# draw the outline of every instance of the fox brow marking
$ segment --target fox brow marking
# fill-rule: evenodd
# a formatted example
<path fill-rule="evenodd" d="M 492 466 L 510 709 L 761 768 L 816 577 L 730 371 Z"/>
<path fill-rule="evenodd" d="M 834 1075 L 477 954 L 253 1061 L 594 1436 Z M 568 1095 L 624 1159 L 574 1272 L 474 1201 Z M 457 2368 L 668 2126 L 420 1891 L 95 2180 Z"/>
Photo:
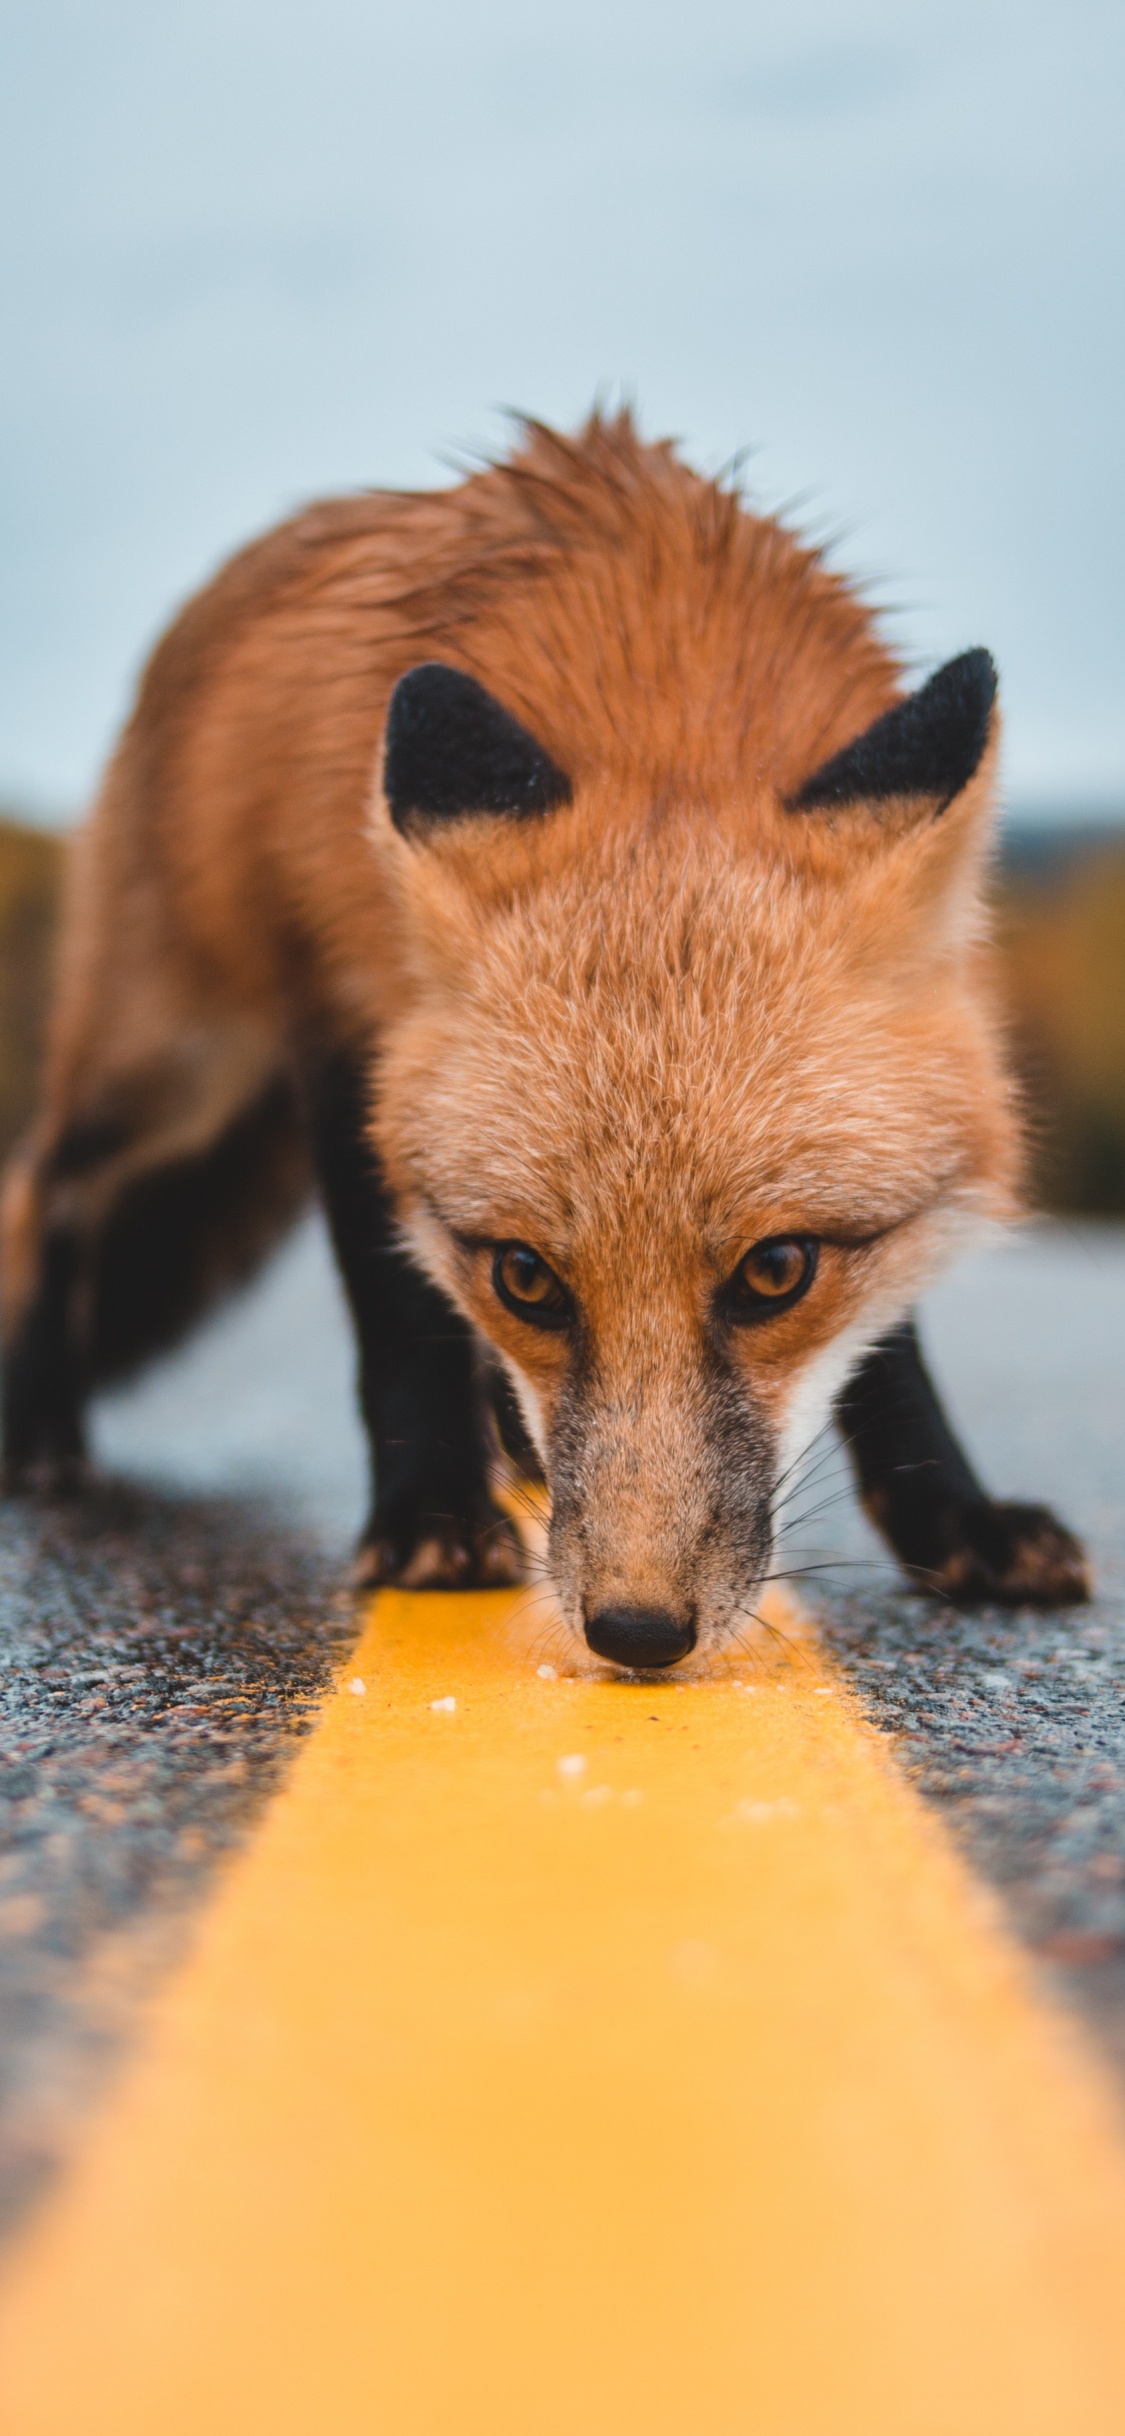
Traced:
<path fill-rule="evenodd" d="M 918 1219 L 927 1216 L 939 1207 L 966 1172 L 966 1161 L 960 1161 L 937 1180 L 928 1195 L 895 1217 L 865 1224 L 862 1220 L 844 1220 L 810 1223 L 806 1231 L 816 1234 L 819 1240 L 830 1247 L 845 1250 L 861 1250 L 886 1239 Z M 795 1224 L 792 1228 L 778 1231 L 797 1233 L 800 1229 Z"/>
<path fill-rule="evenodd" d="M 964 1163 L 960 1163 L 938 1180 L 929 1196 L 896 1216 L 878 1221 L 797 1219 L 779 1224 L 767 1236 L 755 1235 L 754 1243 L 804 1232 L 834 1249 L 863 1249 L 882 1240 L 936 1208 L 964 1172 Z M 500 1234 L 466 1229 L 456 1223 L 441 1207 L 428 1190 L 419 1195 L 422 1206 L 465 1251 L 489 1250 L 514 1238 L 506 1231 Z"/>

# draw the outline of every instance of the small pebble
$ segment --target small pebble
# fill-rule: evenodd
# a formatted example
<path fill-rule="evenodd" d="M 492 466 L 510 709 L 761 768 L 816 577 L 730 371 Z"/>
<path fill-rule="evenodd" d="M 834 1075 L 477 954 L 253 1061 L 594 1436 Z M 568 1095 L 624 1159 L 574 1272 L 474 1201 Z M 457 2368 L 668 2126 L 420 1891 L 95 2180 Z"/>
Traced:
<path fill-rule="evenodd" d="M 557 1670 L 549 1664 L 544 1663 L 538 1666 L 537 1673 L 540 1679 L 547 1681 L 557 1681 Z"/>
<path fill-rule="evenodd" d="M 825 1686 L 814 1687 L 814 1696 L 821 1697 L 826 1697 L 831 1696 L 831 1687 Z"/>
<path fill-rule="evenodd" d="M 366 1694 L 366 1684 L 362 1678 L 356 1676 L 350 1680 L 347 1689 L 355 1696 L 360 1697 Z"/>
<path fill-rule="evenodd" d="M 575 1779 L 584 1772 L 587 1764 L 585 1757 L 580 1754 L 571 1754 L 560 1757 L 556 1764 L 558 1774 L 565 1778 Z"/>
<path fill-rule="evenodd" d="M 613 1796 L 611 1787 L 604 1785 L 585 1789 L 580 1797 L 583 1803 L 590 1806 L 603 1806 L 612 1800 Z"/>
<path fill-rule="evenodd" d="M 431 1709 L 434 1713 L 451 1714 L 456 1711 L 457 1704 L 456 1697 L 448 1695 L 431 1701 Z"/>

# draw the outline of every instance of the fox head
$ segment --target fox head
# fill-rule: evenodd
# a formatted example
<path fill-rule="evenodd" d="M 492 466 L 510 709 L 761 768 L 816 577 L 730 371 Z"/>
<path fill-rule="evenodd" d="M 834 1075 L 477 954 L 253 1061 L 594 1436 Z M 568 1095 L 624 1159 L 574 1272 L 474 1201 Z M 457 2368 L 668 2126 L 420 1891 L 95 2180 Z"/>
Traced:
<path fill-rule="evenodd" d="M 900 702 L 783 795 L 751 771 L 676 786 L 592 773 L 573 784 L 557 758 L 471 676 L 434 663 L 402 679 L 388 714 L 379 837 L 399 895 L 408 977 L 379 1056 L 375 1138 L 413 1255 L 487 1340 L 513 1385 L 551 1489 L 550 1566 L 566 1626 L 603 1658 L 664 1665 L 738 1635 L 769 1566 L 779 1491 L 854 1367 L 973 1228 L 1011 1207 L 1017 1131 L 983 964 L 980 884 L 997 739 L 992 662 L 974 651 Z"/>

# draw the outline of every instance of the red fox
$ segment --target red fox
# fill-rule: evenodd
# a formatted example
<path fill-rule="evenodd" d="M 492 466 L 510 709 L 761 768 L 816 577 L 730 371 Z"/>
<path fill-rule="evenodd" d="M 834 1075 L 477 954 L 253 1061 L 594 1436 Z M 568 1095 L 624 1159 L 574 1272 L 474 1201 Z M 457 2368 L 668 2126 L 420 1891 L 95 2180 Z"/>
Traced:
<path fill-rule="evenodd" d="M 942 1416 L 908 1313 L 919 1290 L 975 1230 L 1015 1208 L 1020 1128 L 990 983 L 983 895 L 999 725 L 990 655 L 970 649 L 910 695 L 868 609 L 820 554 L 618 418 L 595 418 L 573 439 L 529 423 L 514 454 L 441 494 L 371 494 L 313 507 L 233 560 L 160 642 L 72 864 L 40 1118 L 7 1173 L 2 1220 L 5 1466 L 11 1484 L 65 1475 L 82 1462 L 85 1399 L 153 1355 L 252 1269 L 318 1188 L 354 1316 L 374 1494 L 360 1565 L 369 1583 L 478 1587 L 521 1578 L 521 1546 L 496 1496 L 497 1443 L 550 1489 L 549 1563 L 565 1626 L 601 1660 L 642 1671 L 719 1648 L 741 1629 L 770 1560 L 780 1482 L 835 1408 L 868 1510 L 911 1576 L 953 1600 L 1062 1603 L 1088 1595 L 1083 1551 L 1045 1508 L 990 1500 Z"/>

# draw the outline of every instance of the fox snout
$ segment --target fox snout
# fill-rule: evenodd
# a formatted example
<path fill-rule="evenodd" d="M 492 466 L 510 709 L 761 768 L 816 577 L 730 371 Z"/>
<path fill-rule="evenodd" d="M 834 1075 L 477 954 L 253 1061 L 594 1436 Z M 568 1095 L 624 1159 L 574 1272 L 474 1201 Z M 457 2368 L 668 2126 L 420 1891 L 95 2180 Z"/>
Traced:
<path fill-rule="evenodd" d="M 665 1372 L 646 1397 L 600 1394 L 594 1381 L 564 1397 L 552 1438 L 549 1467 L 552 1493 L 551 1565 L 566 1623 L 596 1656 L 626 1669 L 666 1669 L 731 1637 L 748 1621 L 772 1544 L 772 1493 L 775 1458 L 769 1432 L 723 1377 L 671 1379 Z"/>

